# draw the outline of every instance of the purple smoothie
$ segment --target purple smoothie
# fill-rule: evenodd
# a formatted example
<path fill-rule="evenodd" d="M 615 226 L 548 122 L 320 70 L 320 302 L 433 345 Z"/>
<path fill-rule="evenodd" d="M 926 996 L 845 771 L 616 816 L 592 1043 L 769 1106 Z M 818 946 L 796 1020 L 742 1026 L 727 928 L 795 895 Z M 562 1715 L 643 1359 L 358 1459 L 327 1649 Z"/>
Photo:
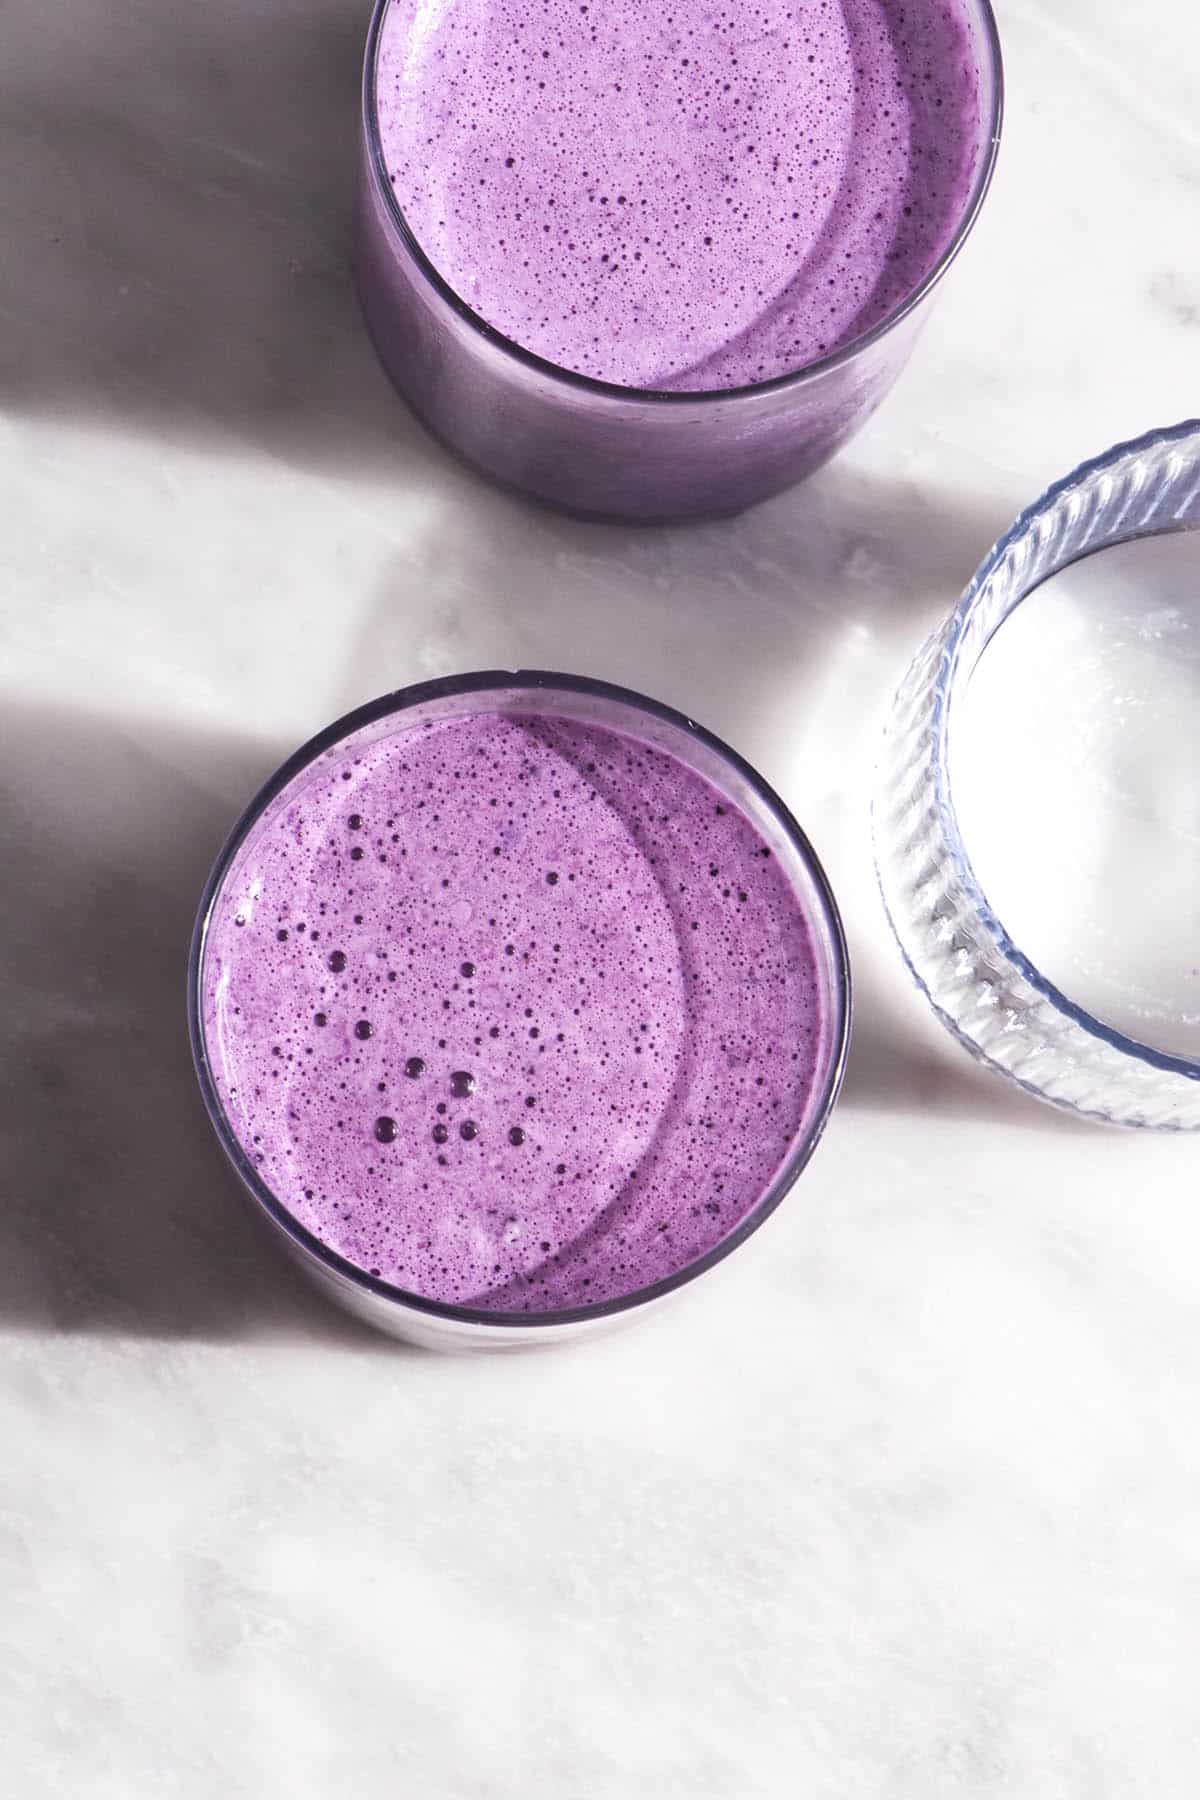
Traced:
<path fill-rule="evenodd" d="M 587 1305 L 638 1291 L 689 1265 L 719 1243 L 760 1200 L 802 1132 L 829 1048 L 814 941 L 789 879 L 750 821 L 675 757 L 613 730 L 555 717 L 482 713 L 412 728 L 327 755 L 303 771 L 245 839 L 213 905 L 201 978 L 204 1036 L 214 1082 L 232 1129 L 268 1187 L 301 1224 L 345 1259 L 403 1289 L 442 1301 L 514 1312 Z"/>
<path fill-rule="evenodd" d="M 391 0 L 380 40 L 376 89 L 383 160 L 400 207 L 425 254 L 452 288 L 492 327 L 554 364 L 610 382 L 650 389 L 716 390 L 759 383 L 802 367 L 865 333 L 905 301 L 937 263 L 962 218 L 981 157 L 981 80 L 967 0 L 667 0 L 653 6 L 625 0 Z"/>

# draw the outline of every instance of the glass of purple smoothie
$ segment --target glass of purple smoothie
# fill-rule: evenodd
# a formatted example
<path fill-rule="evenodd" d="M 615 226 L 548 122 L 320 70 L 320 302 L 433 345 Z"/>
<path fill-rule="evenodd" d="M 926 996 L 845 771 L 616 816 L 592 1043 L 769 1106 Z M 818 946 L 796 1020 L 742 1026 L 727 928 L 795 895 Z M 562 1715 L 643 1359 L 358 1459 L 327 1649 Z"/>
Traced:
<path fill-rule="evenodd" d="M 680 714 L 620 688 L 561 674 L 489 672 L 433 682 L 387 696 L 338 721 L 295 754 L 252 802 L 218 859 L 200 905 L 189 967 L 189 1024 L 202 1096 L 228 1160 L 291 1254 L 334 1299 L 392 1334 L 438 1348 L 506 1348 L 581 1334 L 640 1311 L 714 1266 L 763 1222 L 793 1184 L 820 1137 L 840 1086 L 849 1029 L 849 966 L 837 908 L 812 848 L 780 800 L 739 756 Z"/>
<path fill-rule="evenodd" d="M 970 231 L 987 190 L 999 138 L 1003 71 L 989 0 L 727 0 L 719 10 L 682 0 L 669 9 L 598 1 L 378 0 L 369 33 L 364 74 L 356 272 L 365 319 L 386 371 L 432 433 L 494 479 L 579 514 L 650 521 L 732 513 L 803 478 L 827 460 L 876 408 L 906 360 L 935 288 Z"/>

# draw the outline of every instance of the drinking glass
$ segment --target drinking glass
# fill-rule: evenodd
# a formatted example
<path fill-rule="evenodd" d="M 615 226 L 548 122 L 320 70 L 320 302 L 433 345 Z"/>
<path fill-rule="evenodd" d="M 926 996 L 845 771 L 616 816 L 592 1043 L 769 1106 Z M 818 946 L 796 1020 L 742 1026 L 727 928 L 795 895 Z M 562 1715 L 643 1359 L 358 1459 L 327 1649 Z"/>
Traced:
<path fill-rule="evenodd" d="M 897 695 L 884 749 L 874 817 L 876 863 L 883 899 L 905 961 L 942 1022 L 971 1054 L 1028 1092 L 1089 1119 L 1163 1129 L 1200 1129 L 1200 540 L 1172 536 L 1200 527 L 1200 422 L 1193 421 L 1117 446 L 1052 486 L 994 546 L 951 616 L 918 653 Z"/>
<path fill-rule="evenodd" d="M 571 512 L 598 517 L 653 521 L 733 514 L 809 475 L 837 451 L 874 411 L 895 381 L 928 314 L 933 293 L 974 225 L 990 181 L 999 140 L 1003 82 L 998 34 L 989 0 L 968 0 L 966 11 L 979 73 L 982 133 L 974 177 L 957 228 L 937 262 L 903 304 L 861 337 L 799 370 L 756 385 L 719 391 L 663 392 L 620 386 L 569 371 L 526 350 L 491 327 L 450 287 L 424 253 L 402 212 L 384 165 L 376 106 L 375 67 L 387 0 L 377 0 L 364 60 L 355 273 L 366 324 L 387 374 L 431 432 L 469 463 L 498 481 Z"/>
<path fill-rule="evenodd" d="M 839 913 L 824 873 L 804 833 L 775 793 L 738 754 L 692 721 L 651 699 L 605 683 L 561 673 L 494 671 L 429 682 L 383 697 L 331 725 L 294 754 L 267 782 L 235 827 L 214 866 L 202 896 L 192 941 L 188 977 L 188 1016 L 193 1056 L 204 1104 L 226 1157 L 249 1196 L 292 1257 L 333 1300 L 391 1334 L 434 1348 L 503 1349 L 577 1336 L 640 1313 L 719 1263 L 761 1224 L 794 1184 L 821 1136 L 841 1085 L 849 1032 L 850 971 Z M 622 733 L 669 753 L 711 785 L 717 796 L 749 818 L 791 881 L 810 930 L 820 988 L 821 1021 L 813 1082 L 786 1159 L 750 1211 L 706 1254 L 650 1286 L 595 1305 L 545 1312 L 505 1312 L 443 1302 L 398 1288 L 343 1259 L 304 1227 L 267 1185 L 230 1124 L 214 1079 L 205 1023 L 205 958 L 209 927 L 226 878 L 257 834 L 270 832 L 304 785 L 352 750 L 430 723 L 480 712 L 561 717 Z"/>

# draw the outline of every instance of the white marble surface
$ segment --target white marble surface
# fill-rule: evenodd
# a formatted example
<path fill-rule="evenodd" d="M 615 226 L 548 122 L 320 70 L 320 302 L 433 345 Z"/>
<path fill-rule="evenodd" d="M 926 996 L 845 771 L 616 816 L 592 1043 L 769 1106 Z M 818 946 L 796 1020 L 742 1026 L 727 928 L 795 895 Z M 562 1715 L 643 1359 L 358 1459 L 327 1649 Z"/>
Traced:
<path fill-rule="evenodd" d="M 1200 30 L 1191 0 L 1000 0 L 1011 102 L 993 196 L 905 379 L 863 438 L 810 485 L 732 524 L 635 532 L 563 522 L 489 490 L 430 445 L 388 390 L 361 335 L 345 271 L 361 0 L 7 0 L 0 26 L 0 680 L 3 684 L 3 1190 L 0 1207 L 0 1789 L 14 1800 L 413 1796 L 425 1800 L 775 1800 L 782 1797 L 1191 1800 L 1200 1788 L 1200 1162 L 1197 1145 L 1079 1127 L 990 1082 L 940 1035 L 897 965 L 869 879 L 866 798 L 877 717 L 908 655 L 1020 504 L 1086 453 L 1196 409 L 1200 359 Z M 845 1095 L 823 1148 L 789 1203 L 730 1263 L 636 1330 L 572 1350 L 480 1363 L 410 1354 L 343 1321 L 292 1277 L 228 1191 L 193 1095 L 182 1026 L 183 948 L 201 878 L 233 813 L 282 752 L 352 703 L 431 672 L 515 662 L 590 671 L 660 694 L 728 736 L 780 786 L 818 842 L 843 902 L 858 972 L 859 1023 Z"/>

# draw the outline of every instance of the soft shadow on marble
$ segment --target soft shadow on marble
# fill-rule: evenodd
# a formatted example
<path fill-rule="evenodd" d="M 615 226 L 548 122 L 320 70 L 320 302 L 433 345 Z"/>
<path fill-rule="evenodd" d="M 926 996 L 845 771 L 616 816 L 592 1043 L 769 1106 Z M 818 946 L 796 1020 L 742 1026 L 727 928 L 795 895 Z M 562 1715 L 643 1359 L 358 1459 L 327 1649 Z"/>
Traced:
<path fill-rule="evenodd" d="M 0 288 L 7 329 L 0 359 L 0 391 L 11 405 L 39 413 L 141 422 L 182 440 L 233 432 L 283 455 L 300 446 L 333 468 L 368 456 L 401 467 L 412 442 L 435 468 L 441 460 L 389 393 L 359 326 L 348 274 L 360 65 L 369 7 L 330 0 L 268 8 L 229 1 L 166 9 L 95 0 L 65 9 L 9 8 L 1 88 L 9 173 L 0 210 L 6 253 Z"/>
<path fill-rule="evenodd" d="M 226 1170 L 198 1098 L 187 1044 L 184 1003 L 187 943 L 201 886 L 219 843 L 277 755 L 251 740 L 212 739 L 169 726 L 9 705 L 5 706 L 5 759 L 0 781 L 0 837 L 7 871 L 0 889 L 0 925 L 6 946 L 4 1047 L 0 1087 L 0 1130 L 7 1149 L 6 1200 L 0 1211 L 0 1325 L 216 1339 L 283 1335 L 349 1345 L 387 1344 L 319 1298 L 270 1243 Z"/>
<path fill-rule="evenodd" d="M 403 546 L 384 564 L 370 613 L 347 648 L 342 690 L 349 706 L 378 691 L 382 671 L 405 669 L 426 676 L 469 667 L 553 667 L 617 679 L 691 711 L 740 747 L 761 728 L 764 706 L 787 705 L 797 734 L 809 729 L 808 706 L 840 675 L 842 650 L 883 653 L 884 667 L 869 670 L 888 700 L 922 637 L 950 609 L 1010 515 L 1003 497 L 988 506 L 931 489 L 898 473 L 886 478 L 841 459 L 808 482 L 734 519 L 672 527 L 634 527 L 578 521 L 517 499 L 472 476 L 470 492 L 444 493 L 410 519 Z"/>

